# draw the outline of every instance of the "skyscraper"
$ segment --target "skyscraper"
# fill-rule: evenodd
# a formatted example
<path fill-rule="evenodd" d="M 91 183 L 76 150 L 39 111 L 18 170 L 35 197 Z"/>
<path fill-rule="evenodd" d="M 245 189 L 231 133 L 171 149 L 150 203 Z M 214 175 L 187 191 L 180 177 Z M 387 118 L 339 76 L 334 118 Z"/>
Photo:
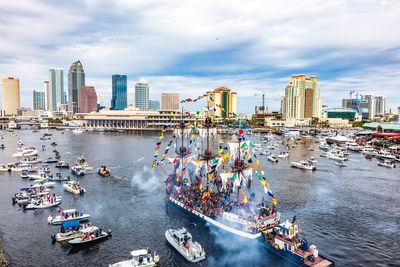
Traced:
<path fill-rule="evenodd" d="M 377 96 L 375 96 L 375 116 L 383 116 L 385 115 L 386 105 L 386 100 L 385 96 L 379 95 Z"/>
<path fill-rule="evenodd" d="M 12 77 L 2 78 L 2 106 L 5 115 L 17 115 L 17 109 L 19 109 L 20 105 L 20 90 L 19 79 L 17 78 Z"/>
<path fill-rule="evenodd" d="M 50 110 L 50 87 L 49 82 L 47 79 L 45 82 L 44 80 L 44 85 L 45 101 L 45 110 Z"/>
<path fill-rule="evenodd" d="M 228 88 L 224 87 L 219 87 L 213 91 L 207 92 L 208 96 L 207 97 L 207 105 L 210 111 L 210 116 L 220 117 L 224 118 L 236 116 L 237 104 L 237 93 Z"/>
<path fill-rule="evenodd" d="M 94 87 L 92 86 L 82 86 L 80 90 L 79 91 L 80 94 L 79 99 L 79 112 L 82 113 L 89 113 L 95 111 L 97 111 L 97 95 Z"/>
<path fill-rule="evenodd" d="M 45 110 L 45 92 L 41 92 L 39 91 L 33 90 L 33 109 L 36 110 Z"/>
<path fill-rule="evenodd" d="M 168 92 L 166 93 L 162 93 L 161 98 L 161 109 L 164 110 L 178 110 L 179 108 L 179 93 L 172 93 Z"/>
<path fill-rule="evenodd" d="M 69 70 L 68 77 L 68 106 L 70 111 L 74 114 L 79 112 L 79 104 L 80 96 L 79 92 L 82 86 L 85 86 L 85 75 L 83 67 L 80 61 L 78 60 L 72 64 Z"/>
<path fill-rule="evenodd" d="M 149 100 L 149 109 L 152 110 L 159 110 L 160 108 L 160 102 L 157 100 Z"/>
<path fill-rule="evenodd" d="M 124 110 L 127 106 L 127 75 L 122 75 L 116 74 L 112 76 L 112 90 L 111 109 L 114 110 Z"/>
<path fill-rule="evenodd" d="M 303 74 L 299 75 L 293 75 L 288 85 L 285 90 L 285 95 L 283 101 L 283 117 L 286 119 L 292 119 L 301 120 L 310 118 L 314 117 L 321 118 L 321 102 L 320 93 L 317 82 L 317 78 L 315 76 L 307 77 Z"/>
<path fill-rule="evenodd" d="M 147 81 L 143 78 L 142 78 L 136 83 L 135 88 L 135 107 L 141 110 L 148 110 L 149 108 L 149 86 Z"/>
<path fill-rule="evenodd" d="M 49 110 L 52 111 L 57 111 L 60 106 L 66 102 L 64 88 L 63 70 L 61 69 L 59 69 L 53 68 L 49 70 Z"/>

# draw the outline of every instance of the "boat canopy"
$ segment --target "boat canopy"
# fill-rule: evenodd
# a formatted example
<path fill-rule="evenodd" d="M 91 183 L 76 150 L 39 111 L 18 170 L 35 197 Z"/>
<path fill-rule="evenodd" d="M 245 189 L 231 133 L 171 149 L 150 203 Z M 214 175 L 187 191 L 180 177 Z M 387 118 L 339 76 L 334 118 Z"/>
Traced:
<path fill-rule="evenodd" d="M 145 249 L 141 249 L 139 250 L 135 250 L 131 252 L 131 254 L 133 257 L 137 257 L 145 255 L 149 254 L 147 253 L 149 252 Z"/>
<path fill-rule="evenodd" d="M 65 230 L 66 229 L 74 227 L 80 226 L 80 222 L 76 220 L 72 221 L 69 221 L 62 224 L 62 226 Z"/>

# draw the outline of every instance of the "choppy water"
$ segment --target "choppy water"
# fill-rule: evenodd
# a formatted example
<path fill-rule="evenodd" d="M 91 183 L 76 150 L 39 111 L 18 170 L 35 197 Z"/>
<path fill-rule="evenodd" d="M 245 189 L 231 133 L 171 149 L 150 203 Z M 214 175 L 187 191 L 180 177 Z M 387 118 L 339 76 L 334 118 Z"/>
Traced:
<path fill-rule="evenodd" d="M 291 266 L 288 262 L 266 251 L 261 243 L 241 239 L 194 221 L 174 208 L 166 206 L 163 184 L 165 171 L 161 168 L 154 174 L 146 166 L 150 165 L 158 135 L 145 133 L 87 133 L 76 135 L 71 132 L 52 131 L 52 141 L 39 141 L 44 131 L 35 134 L 28 130 L 19 130 L 16 136 L 3 132 L 5 140 L 0 140 L 7 148 L 0 151 L 0 163 L 12 162 L 11 154 L 16 150 L 18 137 L 27 144 L 40 148 L 45 143 L 48 150 L 39 154 L 44 159 L 53 155 L 50 143 L 54 141 L 58 143 L 57 150 L 61 152 L 62 157 L 71 163 L 83 152 L 96 169 L 105 164 L 112 170 L 112 178 L 101 178 L 95 172 L 80 179 L 80 183 L 88 190 L 84 196 L 76 196 L 63 192 L 61 184 L 53 190 L 63 195 L 63 208 L 77 208 L 92 215 L 92 222 L 106 229 L 112 229 L 113 238 L 94 246 L 77 252 L 64 245 L 52 244 L 50 235 L 59 229 L 46 223 L 49 210 L 23 212 L 19 207 L 11 205 L 11 196 L 22 187 L 26 187 L 30 182 L 21 179 L 18 174 L 0 173 L 0 230 L 3 234 L 5 250 L 14 266 L 104 266 L 129 258 L 130 250 L 150 247 L 160 255 L 162 266 Z M 271 187 L 278 198 L 278 207 L 284 219 L 290 219 L 297 214 L 297 222 L 310 242 L 315 243 L 321 252 L 336 260 L 337 266 L 400 266 L 400 228 L 400 169 L 388 169 L 376 166 L 376 162 L 367 160 L 358 154 L 351 154 L 346 168 L 340 168 L 327 159 L 318 157 L 318 170 L 312 173 L 290 168 L 288 160 L 269 164 L 264 156 L 259 156 L 271 183 Z M 204 247 L 207 254 L 207 260 L 196 264 L 189 264 L 175 251 L 166 244 L 164 233 L 166 229 L 185 226 Z M 310 152 L 304 145 L 292 150 L 290 160 L 299 160 L 317 152 Z M 252 184 L 259 199 L 264 195 L 257 181 Z M 69 174 L 69 170 L 62 170 L 64 175 Z"/>

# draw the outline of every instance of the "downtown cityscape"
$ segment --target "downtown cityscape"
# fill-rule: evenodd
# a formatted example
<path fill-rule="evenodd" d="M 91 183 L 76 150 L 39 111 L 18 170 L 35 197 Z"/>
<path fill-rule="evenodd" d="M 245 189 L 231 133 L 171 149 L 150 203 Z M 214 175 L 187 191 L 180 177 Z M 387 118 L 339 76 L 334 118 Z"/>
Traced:
<path fill-rule="evenodd" d="M 341 1 L 330 3 L 310 0 L 300 4 L 292 1 L 241 1 L 212 3 L 165 1 L 94 1 L 51 2 L 32 0 L 25 3 L 0 3 L 0 79 L 0 212 L 0 266 L 300 266 L 317 267 L 340 266 L 400 266 L 397 242 L 400 237 L 400 172 L 400 93 L 399 33 L 388 31 L 400 23 L 400 4 L 395 0 Z"/>

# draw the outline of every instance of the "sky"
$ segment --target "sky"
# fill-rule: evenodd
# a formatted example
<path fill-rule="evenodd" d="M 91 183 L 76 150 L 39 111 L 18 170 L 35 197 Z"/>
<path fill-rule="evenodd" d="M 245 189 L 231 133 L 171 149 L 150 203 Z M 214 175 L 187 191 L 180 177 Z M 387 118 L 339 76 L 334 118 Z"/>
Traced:
<path fill-rule="evenodd" d="M 106 105 L 110 106 L 112 74 L 128 74 L 128 103 L 134 103 L 134 84 L 142 76 L 149 82 L 151 99 L 160 99 L 160 92 L 180 92 L 181 98 L 194 97 L 220 86 L 227 86 L 238 93 L 238 113 L 251 113 L 255 105 L 261 105 L 261 97 L 255 94 L 265 93 L 267 106 L 272 110 L 279 110 L 281 98 L 291 75 L 300 73 L 317 76 L 323 103 L 331 107 L 340 107 L 342 98 L 347 98 L 352 90 L 365 94 L 386 95 L 387 107 L 393 109 L 400 105 L 400 0 L 337 0 L 333 1 L 315 0 L 294 1 L 290 0 L 228 0 L 209 1 L 145 0 L 95 0 L 79 1 L 37 0 L 15 1 L 0 0 L 0 77 L 14 76 L 20 79 L 21 106 L 32 107 L 32 89 L 43 90 L 43 81 L 48 79 L 48 69 L 53 67 L 64 68 L 65 90 L 67 90 L 67 73 L 71 63 L 79 59 L 82 63 L 86 74 L 86 85 L 95 85 L 96 91 L 104 95 Z"/>

